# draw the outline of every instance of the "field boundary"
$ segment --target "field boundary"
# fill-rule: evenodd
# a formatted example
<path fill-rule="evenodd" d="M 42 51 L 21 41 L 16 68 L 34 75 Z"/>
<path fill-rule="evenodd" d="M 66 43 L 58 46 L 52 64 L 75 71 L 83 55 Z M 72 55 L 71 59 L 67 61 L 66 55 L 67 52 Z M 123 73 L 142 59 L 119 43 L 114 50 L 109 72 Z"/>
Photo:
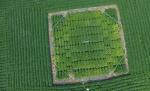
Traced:
<path fill-rule="evenodd" d="M 117 5 L 103 5 L 105 6 L 91 7 L 87 8 L 73 9 L 57 12 L 49 13 L 48 15 L 49 31 L 50 50 L 51 62 L 52 69 L 53 83 L 56 84 L 65 84 L 72 83 L 87 82 L 95 80 L 100 80 L 107 79 L 121 75 L 126 74 L 129 72 L 128 62 L 127 55 L 127 51 L 125 42 L 123 29 L 122 25 L 121 20 L 119 9 Z M 57 72 L 56 69 L 57 67 L 54 61 L 54 45 L 55 47 L 54 43 L 53 32 L 52 33 L 53 29 L 51 16 L 52 17 L 54 15 L 63 15 L 65 17 L 67 14 L 79 12 L 90 11 L 101 10 L 99 11 L 103 12 L 107 9 L 109 9 L 110 8 L 114 8 L 117 12 L 118 21 L 117 23 L 119 24 L 120 32 L 119 31 L 121 38 L 121 42 L 123 43 L 121 43 L 123 47 L 124 53 L 125 51 L 124 57 L 125 55 L 125 63 L 127 71 L 128 72 L 118 74 L 114 73 L 115 69 L 107 76 L 96 77 L 92 78 L 94 77 L 89 78 L 91 77 L 80 79 L 75 79 L 74 77 L 70 79 L 58 81 L 56 77 L 57 74 L 55 73 Z M 54 26 L 56 26 L 55 24 Z"/>

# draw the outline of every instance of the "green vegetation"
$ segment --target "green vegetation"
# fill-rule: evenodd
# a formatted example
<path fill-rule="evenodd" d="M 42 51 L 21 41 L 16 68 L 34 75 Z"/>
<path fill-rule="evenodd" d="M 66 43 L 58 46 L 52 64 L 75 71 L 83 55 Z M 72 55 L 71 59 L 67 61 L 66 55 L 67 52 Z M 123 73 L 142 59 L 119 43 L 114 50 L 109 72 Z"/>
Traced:
<path fill-rule="evenodd" d="M 99 11 L 87 11 L 85 12 L 79 12 L 67 15 L 68 16 L 64 17 L 61 15 L 54 15 L 52 16 L 53 28 L 54 36 L 50 36 L 55 38 L 54 39 L 54 43 L 55 47 L 54 48 L 55 52 L 54 57 L 54 62 L 56 63 L 57 77 L 59 79 L 67 79 L 69 74 L 72 74 L 76 77 L 74 78 L 91 77 L 95 76 L 99 77 L 107 75 L 111 72 L 114 71 L 117 73 L 122 73 L 127 71 L 121 69 L 126 69 L 126 67 L 125 66 L 121 67 L 122 64 L 125 64 L 124 60 L 124 52 L 123 47 L 121 43 L 121 39 L 119 27 L 119 24 L 115 23 L 110 18 Z M 114 70 L 117 68 L 117 71 Z"/>
<path fill-rule="evenodd" d="M 110 9 L 106 9 L 105 12 L 105 14 L 112 18 L 113 19 L 118 20 L 117 14 L 115 9 L 111 8 Z"/>
<path fill-rule="evenodd" d="M 150 87 L 150 56 L 149 58 L 150 50 L 150 30 L 149 32 L 150 26 L 150 19 L 149 21 L 150 14 L 149 9 L 150 11 L 150 0 L 0 0 L 0 91 L 84 91 L 84 86 L 87 87 L 92 91 L 149 91 Z M 128 75 L 123 76 L 111 79 L 112 80 L 96 81 L 98 82 L 87 83 L 83 86 L 82 84 L 57 86 L 52 85 L 51 69 L 48 36 L 48 13 L 51 12 L 69 9 L 74 8 L 88 7 L 104 5 L 105 4 L 117 4 L 121 15 L 121 19 L 123 26 L 128 53 L 128 59 L 129 67 L 130 71 Z"/>

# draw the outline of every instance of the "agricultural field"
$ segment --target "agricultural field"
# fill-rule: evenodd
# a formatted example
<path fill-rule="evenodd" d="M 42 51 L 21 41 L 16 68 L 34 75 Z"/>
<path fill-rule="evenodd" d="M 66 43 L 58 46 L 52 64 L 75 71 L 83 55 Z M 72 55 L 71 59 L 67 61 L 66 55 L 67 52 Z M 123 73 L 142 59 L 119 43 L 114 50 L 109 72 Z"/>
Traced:
<path fill-rule="evenodd" d="M 149 20 L 150 14 L 150 0 L 0 0 L 0 91 L 150 91 L 150 33 L 149 29 L 150 19 Z M 107 27 L 105 25 L 102 27 L 109 28 L 113 31 L 113 25 L 117 25 L 119 27 L 114 30 L 120 29 L 120 23 L 113 22 L 113 20 L 121 21 L 121 29 L 124 33 L 125 47 L 121 46 L 122 48 L 126 48 L 127 55 L 124 51 L 122 55 L 126 55 L 127 57 L 129 70 L 127 74 L 125 74 L 107 79 L 93 81 L 91 82 L 82 81 L 76 84 L 54 84 L 53 73 L 52 67 L 51 46 L 50 48 L 51 41 L 49 41 L 49 14 L 53 14 L 57 12 L 78 9 L 93 7 L 107 6 L 108 5 L 117 5 L 120 15 L 120 19 L 119 19 L 115 9 L 109 9 L 104 12 L 100 12 L 99 16 L 101 16 L 104 18 L 96 19 L 95 22 L 99 22 L 101 19 L 105 19 L 109 22 L 106 23 L 113 23 Z M 88 38 L 92 37 L 91 33 L 95 33 L 95 31 L 91 31 L 84 22 L 81 23 L 82 19 L 77 23 L 71 23 L 71 25 L 65 27 L 59 24 L 58 28 L 54 27 L 53 30 L 60 30 L 65 31 L 73 36 L 79 33 L 75 33 L 72 35 L 71 31 L 67 31 L 73 26 L 75 26 L 84 25 L 84 31 L 80 31 L 83 29 L 76 28 L 72 29 L 78 31 L 76 32 L 81 32 L 82 36 L 77 38 L 82 40 L 85 35 L 89 34 Z M 92 12 L 82 12 L 80 16 L 76 19 L 82 18 L 93 17 L 98 14 L 97 10 Z M 64 17 L 63 15 L 63 21 L 60 22 L 68 23 L 69 19 L 73 19 L 72 17 L 78 16 L 79 13 L 71 13 Z M 82 52 L 91 46 L 81 48 L 85 43 L 78 46 Z M 82 43 L 84 41 L 77 41 L 74 36 L 69 42 L 75 41 L 78 43 Z M 96 44 L 94 43 L 96 47 L 91 48 L 101 48 L 102 44 L 108 43 L 104 40 L 103 43 L 96 46 Z M 85 53 L 87 57 L 92 57 L 96 58 L 97 55 Z M 56 16 L 58 20 L 61 16 L 53 15 L 53 22 L 56 22 Z M 88 76 L 99 75 L 99 74 L 90 72 Z M 80 57 L 69 55 L 74 58 L 80 58 L 81 61 L 85 57 Z M 88 75 L 86 75 L 77 73 L 78 77 L 84 77 Z M 61 34 L 54 32 L 55 33 L 53 37 L 61 36 Z M 102 30 L 97 32 L 101 34 L 103 30 L 96 28 L 91 30 Z M 96 63 L 92 63 L 89 65 L 83 65 L 83 67 L 88 66 L 96 65 Z M 93 37 L 97 40 L 100 34 L 98 34 Z M 86 20 L 91 24 L 94 19 L 90 20 Z M 66 37 L 61 38 L 61 40 L 67 39 L 67 34 Z M 114 36 L 112 35 L 106 38 L 110 39 Z M 95 59 L 94 60 L 99 62 L 103 60 Z M 114 18 L 108 19 L 108 15 Z M 110 62 L 117 62 L 117 60 L 113 60 Z M 76 51 L 77 46 L 73 47 Z M 117 41 L 118 45 L 121 40 Z M 86 13 L 90 13 L 88 17 Z M 58 69 L 62 67 L 58 65 Z M 64 46 L 69 47 L 68 44 Z M 105 75 L 103 73 L 99 73 L 102 75 Z M 83 32 L 85 31 L 89 31 L 91 32 Z M 120 62 L 126 62 L 125 60 Z M 97 24 L 99 23 L 92 23 L 93 24 Z M 125 73 L 123 70 L 120 71 Z M 106 45 L 102 47 L 107 47 Z M 102 21 L 100 24 L 103 24 Z M 75 61 L 73 60 L 68 62 Z M 117 33 L 118 37 L 120 37 Z M 57 40 L 54 42 L 58 42 Z M 92 44 L 88 44 L 92 46 Z M 75 64 L 79 66 L 81 65 Z M 103 66 L 102 64 L 99 66 Z M 103 37 L 104 35 L 100 36 Z M 105 30 L 108 31 L 108 29 Z M 110 41 L 107 42 L 110 43 Z M 118 49 L 116 50 L 122 50 Z M 75 54 L 78 55 L 78 53 Z"/>
<path fill-rule="evenodd" d="M 77 82 L 94 80 L 107 79 L 111 77 L 129 73 L 128 72 L 128 67 L 126 51 L 124 37 L 121 25 L 120 17 L 118 9 L 116 5 L 108 5 L 110 6 L 106 6 L 87 8 L 80 9 L 65 11 L 63 11 L 56 13 L 49 14 L 49 34 L 52 66 L 53 76 L 54 83 L 63 83 L 61 84 L 70 83 L 77 83 Z"/>

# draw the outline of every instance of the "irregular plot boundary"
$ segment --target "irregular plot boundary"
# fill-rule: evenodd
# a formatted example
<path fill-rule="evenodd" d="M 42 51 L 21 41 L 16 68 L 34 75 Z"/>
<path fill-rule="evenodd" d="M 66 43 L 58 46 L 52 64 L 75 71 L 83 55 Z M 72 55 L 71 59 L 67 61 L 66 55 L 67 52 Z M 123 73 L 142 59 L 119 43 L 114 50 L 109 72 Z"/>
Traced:
<path fill-rule="evenodd" d="M 118 5 L 106 5 L 104 6 L 92 7 L 86 8 L 76 9 L 72 9 L 64 11 L 57 12 L 51 13 L 48 14 L 49 30 L 49 36 L 50 46 L 51 62 L 52 69 L 53 83 L 56 84 L 61 84 L 72 83 L 85 82 L 89 81 L 98 80 L 106 79 L 121 75 L 126 74 L 129 72 L 128 61 L 127 56 L 127 52 L 125 42 L 123 30 L 122 26 L 121 21 L 119 10 L 117 6 Z M 56 65 L 54 61 L 54 53 L 55 55 L 54 51 L 55 53 L 54 48 L 54 42 L 53 31 L 52 33 L 53 29 L 51 16 L 52 17 L 54 15 L 63 15 L 65 17 L 68 13 L 72 13 L 70 14 L 78 12 L 90 11 L 101 10 L 99 11 L 103 12 L 107 9 L 109 9 L 110 8 L 114 8 L 117 12 L 116 11 L 118 19 L 117 21 L 120 27 L 120 33 L 122 45 L 125 53 L 124 55 L 125 57 L 125 63 L 127 71 L 128 72 L 117 74 L 116 73 L 114 74 L 115 69 L 111 74 L 110 72 L 110 75 L 102 77 L 103 76 L 99 77 L 91 78 L 75 79 L 74 77 L 69 78 L 71 79 L 65 80 L 57 80 L 56 75 Z"/>

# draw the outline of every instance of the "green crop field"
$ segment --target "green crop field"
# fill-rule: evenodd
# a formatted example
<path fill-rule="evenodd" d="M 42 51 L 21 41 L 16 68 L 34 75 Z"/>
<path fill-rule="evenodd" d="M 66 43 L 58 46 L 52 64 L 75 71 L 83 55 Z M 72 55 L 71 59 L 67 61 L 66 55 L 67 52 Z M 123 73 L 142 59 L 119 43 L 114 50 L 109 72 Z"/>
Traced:
<path fill-rule="evenodd" d="M 64 80 L 70 79 L 75 80 L 82 79 L 86 77 L 86 81 L 90 77 L 100 79 L 105 79 L 109 77 L 111 77 L 115 74 L 120 74 L 127 73 L 127 68 L 125 62 L 125 55 L 123 47 L 120 33 L 121 29 L 116 19 L 118 19 L 113 15 L 116 15 L 117 17 L 116 12 L 111 12 L 109 11 L 113 10 L 111 9 L 103 13 L 99 10 L 70 13 L 64 16 L 62 14 L 52 15 L 51 18 L 52 18 L 50 23 L 52 23 L 53 30 L 49 33 L 54 36 L 50 36 L 51 41 L 50 41 L 52 53 L 53 52 L 51 57 L 54 62 L 55 69 L 56 71 L 55 73 L 57 77 L 55 79 L 61 80 L 62 79 L 66 79 Z M 112 13 L 110 15 L 109 12 Z M 53 41 L 51 40 L 54 39 Z"/>
<path fill-rule="evenodd" d="M 150 30 L 149 32 L 150 26 L 150 18 L 149 20 L 150 14 L 150 0 L 0 0 L 0 91 L 86 91 L 86 87 L 90 89 L 89 91 L 150 91 Z M 51 64 L 48 29 L 48 13 L 57 12 L 70 9 L 93 7 L 97 6 L 106 5 L 110 5 L 115 4 L 118 6 L 120 13 L 122 25 L 125 37 L 128 59 L 129 69 L 129 73 L 125 75 L 112 78 L 106 80 L 102 80 L 93 82 L 65 85 L 54 85 L 53 82 Z M 115 17 L 112 11 L 108 13 Z"/>

